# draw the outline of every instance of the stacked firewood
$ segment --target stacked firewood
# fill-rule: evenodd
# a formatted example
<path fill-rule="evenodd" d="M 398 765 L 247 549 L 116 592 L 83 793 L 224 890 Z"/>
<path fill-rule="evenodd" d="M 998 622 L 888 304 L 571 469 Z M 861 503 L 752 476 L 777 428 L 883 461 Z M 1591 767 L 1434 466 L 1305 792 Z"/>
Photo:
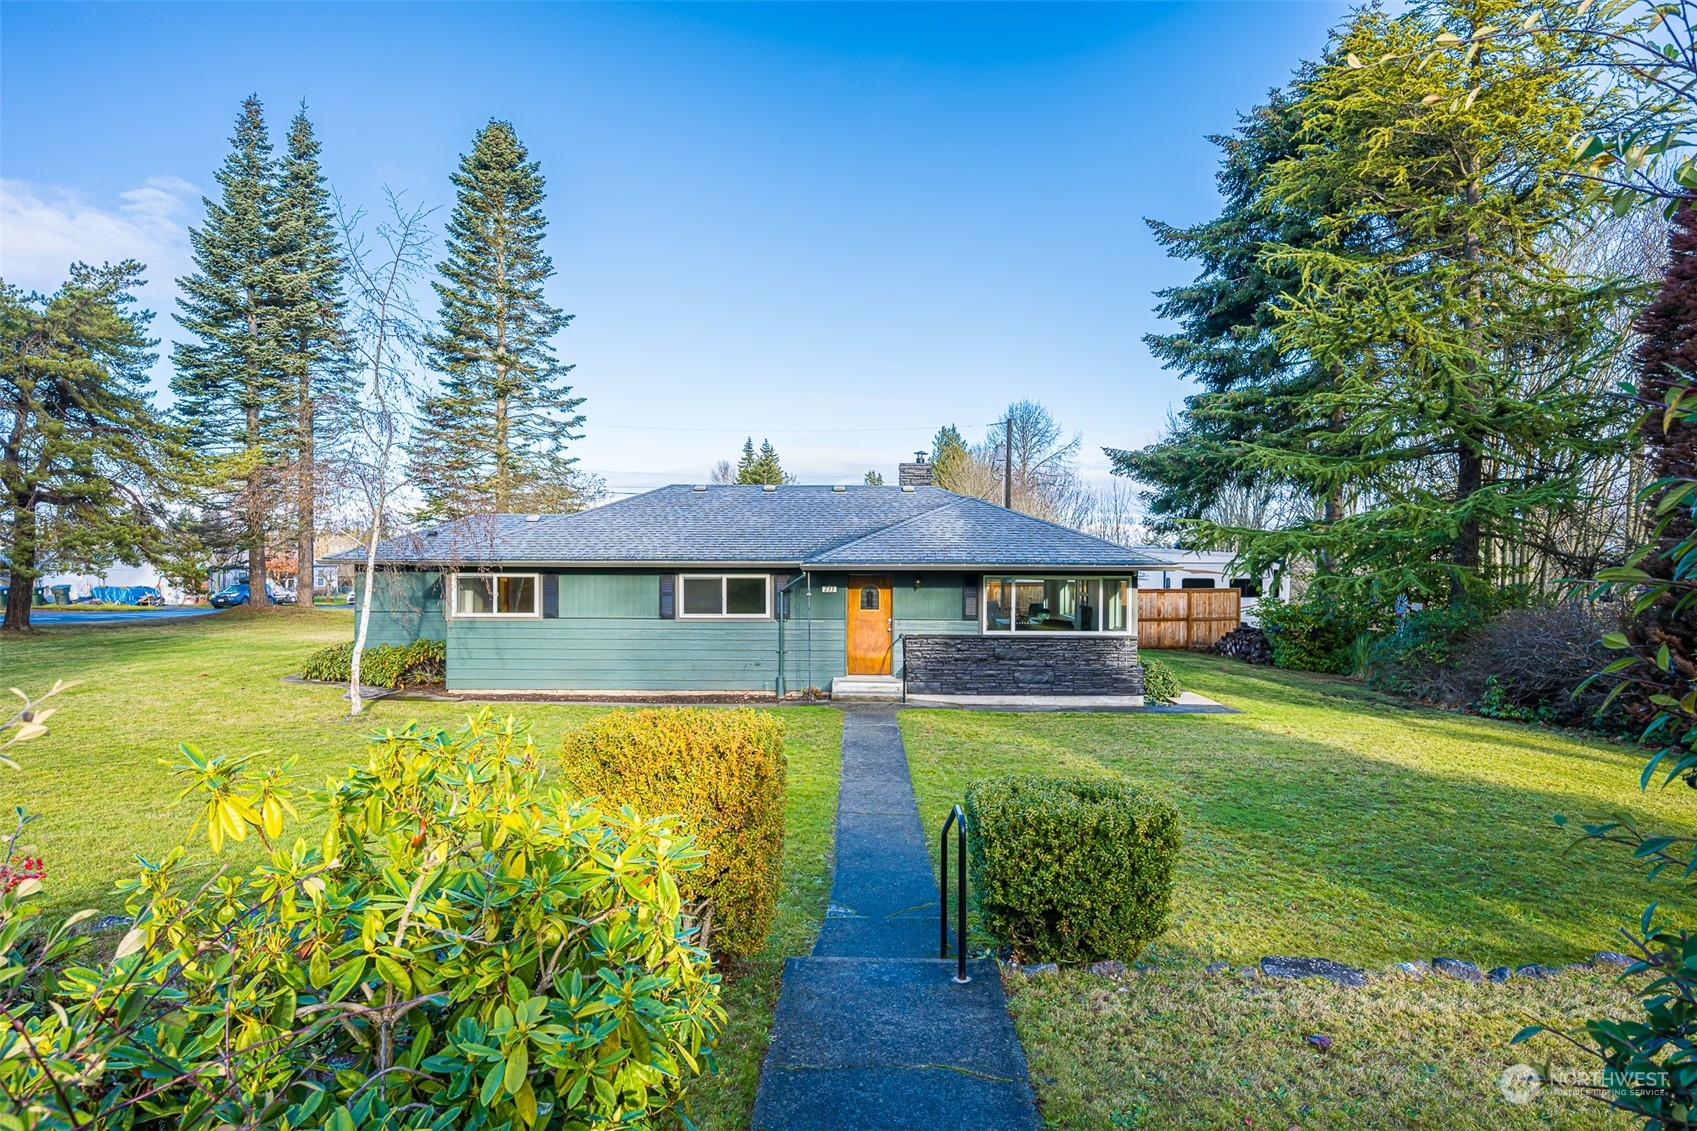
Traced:
<path fill-rule="evenodd" d="M 1219 639 L 1210 649 L 1212 653 L 1252 664 L 1269 665 L 1273 663 L 1272 650 L 1267 636 L 1260 628 L 1248 625 L 1240 625 Z"/>

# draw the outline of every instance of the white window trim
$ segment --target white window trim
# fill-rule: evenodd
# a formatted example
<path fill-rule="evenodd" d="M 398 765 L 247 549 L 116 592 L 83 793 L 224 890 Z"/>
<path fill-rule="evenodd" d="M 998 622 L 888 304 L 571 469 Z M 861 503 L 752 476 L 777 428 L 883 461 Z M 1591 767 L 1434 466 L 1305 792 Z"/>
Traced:
<path fill-rule="evenodd" d="M 1137 587 L 1134 578 L 1086 574 L 1054 574 L 1037 576 L 1027 575 L 1022 576 L 997 574 L 980 576 L 979 601 L 981 634 L 1001 636 L 1074 638 L 1084 636 L 1136 637 L 1136 614 Z M 1005 580 L 1016 583 L 1040 583 L 1048 581 L 1094 581 L 1104 584 L 1123 581 L 1127 583 L 1127 628 L 1119 630 L 1096 629 L 1088 631 L 1069 631 L 1015 630 L 1012 618 L 1008 628 L 991 628 L 988 621 L 988 585 L 991 580 Z M 1098 620 L 1102 610 L 1098 609 Z"/>
<path fill-rule="evenodd" d="M 750 573 L 699 573 L 679 575 L 674 599 L 675 603 L 674 614 L 676 619 L 714 621 L 755 621 L 772 619 L 772 578 L 770 574 Z M 721 609 L 727 605 L 726 583 L 730 580 L 741 579 L 753 579 L 763 581 L 764 603 L 765 611 L 759 614 L 745 613 L 689 613 L 685 611 L 684 584 L 690 580 L 705 580 L 719 579 L 721 589 Z"/>
<path fill-rule="evenodd" d="M 498 571 L 494 572 L 456 572 L 452 574 L 447 605 L 449 617 L 453 619 L 541 619 L 543 605 L 540 573 Z M 458 611 L 458 586 L 461 578 L 477 578 L 492 581 L 501 578 L 519 578 L 528 577 L 532 579 L 535 611 L 527 613 L 505 613 L 501 612 L 467 613 Z"/>

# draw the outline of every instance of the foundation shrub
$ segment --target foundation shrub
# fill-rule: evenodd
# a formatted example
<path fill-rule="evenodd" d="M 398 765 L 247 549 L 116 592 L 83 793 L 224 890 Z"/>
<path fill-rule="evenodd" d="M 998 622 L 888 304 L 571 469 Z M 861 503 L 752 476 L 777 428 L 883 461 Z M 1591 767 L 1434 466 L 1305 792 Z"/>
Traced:
<path fill-rule="evenodd" d="M 446 649 L 445 641 L 422 639 L 406 645 L 379 645 L 367 647 L 361 660 L 361 683 L 366 686 L 392 688 L 439 684 L 445 681 Z M 331 682 L 346 682 L 350 679 L 353 646 L 351 642 L 319 650 L 307 658 L 302 670 L 304 678 Z"/>
<path fill-rule="evenodd" d="M 1176 701 L 1182 689 L 1175 674 L 1169 666 L 1159 660 L 1146 658 L 1141 660 L 1143 675 L 1145 702 L 1155 704 L 1170 704 Z"/>

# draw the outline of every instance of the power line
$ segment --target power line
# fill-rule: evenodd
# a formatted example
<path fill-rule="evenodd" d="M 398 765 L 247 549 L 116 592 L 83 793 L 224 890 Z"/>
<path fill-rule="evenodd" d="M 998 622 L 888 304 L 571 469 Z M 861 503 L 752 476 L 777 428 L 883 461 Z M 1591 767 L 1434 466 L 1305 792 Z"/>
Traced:
<path fill-rule="evenodd" d="M 584 427 L 590 429 L 738 434 L 772 436 L 811 434 L 890 433 L 930 433 L 935 430 L 928 426 L 864 428 L 802 429 L 779 429 L 736 427 L 719 428 L 609 424 L 588 422 Z"/>

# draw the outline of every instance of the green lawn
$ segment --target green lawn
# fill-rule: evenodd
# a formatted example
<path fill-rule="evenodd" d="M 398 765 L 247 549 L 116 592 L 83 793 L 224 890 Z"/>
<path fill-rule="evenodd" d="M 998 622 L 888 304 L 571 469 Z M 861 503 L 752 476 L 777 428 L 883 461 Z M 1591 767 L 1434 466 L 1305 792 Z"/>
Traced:
<path fill-rule="evenodd" d="M 15 749 L 22 770 L 0 774 L 0 806 L 22 806 L 38 816 L 26 839 L 46 858 L 51 912 L 61 914 L 85 907 L 119 910 L 112 883 L 131 871 L 136 855 L 156 857 L 181 840 L 192 818 L 189 807 L 171 804 L 180 788 L 159 762 L 174 757 L 176 742 L 193 741 L 209 752 L 267 750 L 278 761 L 293 756 L 298 787 L 312 788 L 360 759 L 364 734 L 413 719 L 455 726 L 469 708 L 455 703 L 377 701 L 360 720 L 349 721 L 337 689 L 281 684 L 312 650 L 348 639 L 347 612 L 286 608 L 257 614 L 242 610 L 201 618 L 138 624 L 47 626 L 31 637 L 0 636 L 0 685 L 42 692 L 57 679 L 81 681 L 59 697 L 50 735 Z M 841 716 L 828 708 L 784 708 L 788 780 L 784 887 L 767 952 L 727 972 L 728 1031 L 721 1040 L 720 1072 L 698 1086 L 694 1105 L 702 1128 L 727 1131 L 746 1126 L 785 955 L 807 952 L 824 916 L 840 756 Z M 510 705 L 531 727 L 543 750 L 555 748 L 563 734 L 606 707 L 551 705 Z"/>
<path fill-rule="evenodd" d="M 1614 943 L 1611 929 L 1650 899 L 1652 889 L 1618 856 L 1582 849 L 1566 857 L 1549 815 L 1627 811 L 1660 828 L 1692 829 L 1686 791 L 1639 794 L 1637 751 L 1524 727 L 1408 707 L 1341 681 L 1176 655 L 1169 657 L 1186 686 L 1245 709 L 1238 716 L 1074 715 L 907 711 L 900 716 L 923 815 L 932 833 L 971 778 L 1008 770 L 1121 775 L 1167 794 L 1181 808 L 1186 838 L 1171 930 L 1150 949 L 1148 967 L 1118 983 L 1074 973 L 1009 981 L 1011 1004 L 1049 1124 L 1067 1128 L 1625 1127 L 1594 1105 L 1548 1093 L 1530 1108 L 1510 1108 L 1496 1095 L 1495 1077 L 1516 1060 L 1578 1063 L 1553 1044 L 1509 1050 L 1506 1039 L 1528 1021 L 1574 1019 L 1626 1005 L 1606 974 L 1570 974 L 1549 982 L 1476 987 L 1382 979 L 1363 991 L 1204 976 L 1201 965 L 1218 958 L 1243 966 L 1266 954 L 1322 955 L 1377 969 L 1396 959 L 1452 954 L 1478 962 L 1571 962 Z M 178 840 L 191 818 L 160 762 L 183 739 L 211 749 L 293 755 L 302 788 L 355 762 L 367 731 L 415 718 L 452 725 L 467 709 L 459 704 L 381 701 L 352 724 L 335 689 L 280 684 L 310 650 L 347 638 L 346 612 L 290 609 L 139 625 L 51 626 L 32 638 L 0 637 L 0 684 L 40 690 L 59 677 L 83 682 L 62 697 L 51 736 L 20 748 L 22 771 L 0 775 L 0 801 L 41 814 L 28 839 L 46 856 L 54 910 L 117 906 L 110 887 L 139 854 L 156 855 Z M 835 710 L 785 708 L 790 778 L 784 891 L 767 953 L 728 972 L 729 1029 L 721 1041 L 720 1072 L 697 1087 L 694 1112 L 705 1129 L 746 1127 L 784 956 L 808 951 L 826 905 L 841 722 Z M 546 748 L 602 707 L 516 706 Z M 1320 1055 L 1303 1038 L 1325 1032 L 1335 1044 Z M 1664 906 L 1689 914 L 1691 901 L 1664 897 Z"/>
<path fill-rule="evenodd" d="M 1199 967 L 1215 959 L 1250 965 L 1265 954 L 1323 956 L 1380 971 L 1395 960 L 1451 955 L 1481 964 L 1570 963 L 1622 945 L 1614 931 L 1654 899 L 1687 919 L 1697 905 L 1666 885 L 1651 887 L 1620 853 L 1586 847 L 1562 855 L 1571 838 L 1552 827 L 1551 815 L 1630 813 L 1655 828 L 1691 831 L 1697 809 L 1685 788 L 1640 793 L 1638 750 L 1532 728 L 1408 706 L 1339 679 L 1263 669 L 1197 656 L 1164 653 L 1186 687 L 1244 710 L 1240 715 L 1074 715 L 909 711 L 900 716 L 922 814 L 932 835 L 972 778 L 1006 772 L 1119 775 L 1165 794 L 1179 807 L 1185 834 L 1170 929 L 1148 951 L 1150 969 L 1130 979 L 1125 990 L 1082 976 L 1010 981 L 1015 1015 L 1048 1117 L 1063 1127 L 1209 1127 L 1240 1126 L 1363 1127 L 1624 1126 L 1594 1107 L 1543 1100 L 1529 1109 L 1510 1109 L 1486 1083 L 1515 1061 L 1560 1054 L 1556 1045 L 1510 1050 L 1505 1043 L 1524 1023 L 1623 1007 L 1625 998 L 1606 975 L 1570 975 L 1546 986 L 1462 987 L 1449 983 L 1384 983 L 1363 991 L 1261 986 L 1202 976 Z M 1347 1033 L 1326 1059 L 1302 1042 L 1304 1033 Z"/>

